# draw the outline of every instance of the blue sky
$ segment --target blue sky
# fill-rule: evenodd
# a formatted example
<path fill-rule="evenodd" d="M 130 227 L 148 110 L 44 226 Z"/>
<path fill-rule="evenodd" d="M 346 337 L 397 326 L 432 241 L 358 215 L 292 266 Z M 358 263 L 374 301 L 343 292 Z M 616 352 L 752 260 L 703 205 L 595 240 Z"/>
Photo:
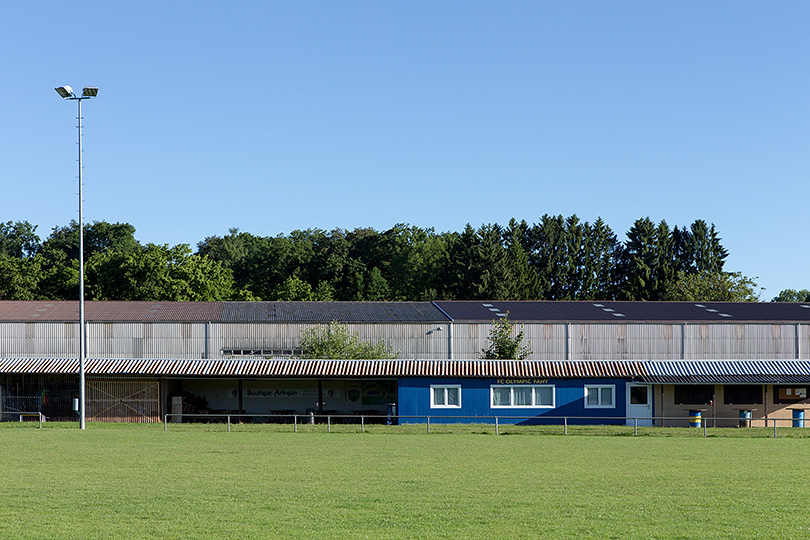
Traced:
<path fill-rule="evenodd" d="M 1 221 L 30 220 L 41 236 L 77 217 L 76 105 L 59 99 L 54 86 L 99 86 L 99 97 L 84 104 L 84 221 L 129 222 L 141 243 L 191 244 L 234 228 L 266 237 L 296 230 L 371 227 L 381 231 L 401 222 L 448 232 L 514 218 L 536 224 L 543 214 L 575 214 L 588 222 L 600 217 L 622 238 L 638 217 L 684 227 L 699 218 L 715 224 L 730 255 L 725 269 L 757 278 L 766 300 L 786 288 L 809 288 L 810 96 L 810 4 L 806 2 L 543 2 L 482 2 L 468 0 L 433 2 L 190 2 L 16 2 L 6 5 L 0 24 L 0 76 L 4 82 Z"/>

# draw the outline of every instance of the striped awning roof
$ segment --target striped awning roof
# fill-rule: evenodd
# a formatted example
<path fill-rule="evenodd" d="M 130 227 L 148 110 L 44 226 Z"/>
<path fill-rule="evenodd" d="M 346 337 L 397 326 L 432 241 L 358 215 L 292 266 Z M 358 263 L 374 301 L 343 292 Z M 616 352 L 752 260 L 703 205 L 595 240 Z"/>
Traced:
<path fill-rule="evenodd" d="M 428 360 L 406 359 L 384 360 L 223 359 L 209 360 L 171 359 L 87 359 L 85 373 L 92 376 L 238 377 L 267 377 L 290 378 L 313 377 L 348 378 L 391 377 L 518 378 L 602 378 L 637 379 L 644 382 L 664 384 L 786 384 L 810 382 L 810 360 L 759 360 L 649 361 L 559 361 L 495 360 Z M 0 374 L 76 374 L 80 370 L 77 358 L 0 358 Z"/>
<path fill-rule="evenodd" d="M 644 382 L 682 384 L 786 384 L 810 382 L 810 360 L 715 360 L 713 361 L 651 361 L 645 362 L 647 374 L 641 378 Z"/>
<path fill-rule="evenodd" d="M 205 360 L 153 359 L 88 359 L 84 368 L 87 375 L 121 375 L 211 377 L 333 377 L 337 378 L 374 377 L 542 378 L 631 378 L 643 376 L 647 373 L 642 362 L 631 361 L 577 361 L 567 362 L 483 360 L 308 360 L 227 359 Z M 47 359 L 6 358 L 0 360 L 0 373 L 73 374 L 79 371 L 78 358 Z"/>

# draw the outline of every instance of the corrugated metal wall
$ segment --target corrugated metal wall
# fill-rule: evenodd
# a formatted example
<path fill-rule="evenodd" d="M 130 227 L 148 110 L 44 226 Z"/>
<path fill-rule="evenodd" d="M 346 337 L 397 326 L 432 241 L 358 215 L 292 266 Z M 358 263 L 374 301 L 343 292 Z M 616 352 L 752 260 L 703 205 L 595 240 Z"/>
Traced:
<path fill-rule="evenodd" d="M 617 324 L 582 323 L 558 324 L 527 323 L 523 327 L 525 341 L 533 352 L 529 359 L 546 360 L 667 360 L 692 359 L 810 359 L 810 325 L 798 324 L 691 324 L 680 323 L 664 324 L 647 324 L 639 323 Z M 487 347 L 491 324 L 456 323 L 453 328 L 453 359 L 477 358 L 481 350 Z"/>
<path fill-rule="evenodd" d="M 401 324 L 347 324 L 349 331 L 358 335 L 362 341 L 376 342 L 382 340 L 402 358 L 445 359 L 448 354 L 448 324 L 403 323 Z M 300 344 L 301 336 L 306 330 L 320 325 L 306 324 L 253 324 L 235 323 L 231 324 L 217 323 L 210 325 L 210 337 L 209 348 L 211 357 L 220 359 L 222 350 L 255 348 L 271 350 L 294 349 Z"/>
<path fill-rule="evenodd" d="M 737 324 L 719 325 L 697 324 L 698 325 L 684 325 L 685 337 L 684 359 L 788 359 L 807 358 L 807 346 L 802 347 L 797 337 L 797 325 L 761 324 Z"/>
<path fill-rule="evenodd" d="M 196 359 L 204 358 L 206 325 L 202 323 L 91 323 L 87 325 L 88 333 L 88 355 L 103 358 L 173 358 Z"/>
<path fill-rule="evenodd" d="M 600 324 L 579 324 L 574 326 L 571 339 L 571 358 L 581 360 L 618 359 L 622 360 L 665 359 L 679 359 L 681 343 L 680 336 L 680 327 L 676 325 L 657 324 L 653 325 L 641 324 L 614 324 L 610 325 Z"/>
<path fill-rule="evenodd" d="M 623 324 L 574 323 L 525 323 L 522 328 L 532 353 L 530 360 L 641 360 L 718 359 L 810 359 L 810 324 L 727 323 L 723 324 L 678 323 L 662 324 L 629 323 Z M 240 349 L 289 350 L 298 348 L 303 330 L 314 326 L 310 324 L 246 323 L 88 323 L 88 356 L 92 358 L 151 358 L 190 359 L 223 358 L 223 352 Z M 407 323 L 381 324 L 349 324 L 348 328 L 363 340 L 374 341 L 382 340 L 402 358 L 431 359 L 476 359 L 488 344 L 491 323 Z M 48 322 L 0 323 L 0 358 L 75 358 L 78 353 L 78 323 Z"/>
<path fill-rule="evenodd" d="M 0 354 L 10 357 L 64 357 L 77 356 L 78 346 L 78 323 L 43 323 L 39 322 L 11 323 L 0 323 Z"/>

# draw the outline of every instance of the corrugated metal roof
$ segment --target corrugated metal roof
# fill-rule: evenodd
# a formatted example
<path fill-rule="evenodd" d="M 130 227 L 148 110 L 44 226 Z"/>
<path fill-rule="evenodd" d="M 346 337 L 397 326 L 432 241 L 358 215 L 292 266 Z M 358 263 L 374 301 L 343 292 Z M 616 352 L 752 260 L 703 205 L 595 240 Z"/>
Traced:
<path fill-rule="evenodd" d="M 623 362 L 598 361 L 578 362 L 511 361 L 507 360 L 274 360 L 257 359 L 193 360 L 140 359 L 88 359 L 84 368 L 87 375 L 203 376 L 210 377 L 397 377 L 528 378 L 630 378 L 647 375 L 643 363 L 631 361 Z M 45 374 L 78 373 L 78 359 L 43 359 L 7 358 L 0 360 L 0 373 L 40 373 Z"/>
<path fill-rule="evenodd" d="M 400 322 L 439 322 L 448 320 L 431 302 L 358 302 L 336 301 L 334 302 L 225 302 L 222 317 L 223 322 L 269 322 L 328 323 L 334 321 L 346 323 L 355 322 L 381 323 Z"/>
<path fill-rule="evenodd" d="M 810 303 L 724 303 L 650 302 L 484 301 L 392 302 L 200 302 L 88 301 L 85 305 L 86 320 L 101 322 L 264 322 L 291 323 L 327 323 L 333 321 L 348 323 L 444 322 L 448 320 L 489 322 L 508 313 L 512 321 L 586 322 L 810 322 Z M 0 301 L 0 321 L 11 322 L 58 321 L 78 321 L 78 301 Z"/>
<path fill-rule="evenodd" d="M 643 381 L 652 383 L 713 384 L 786 384 L 810 382 L 810 361 L 800 360 L 778 360 L 744 361 L 651 361 L 645 362 L 649 374 L 642 377 Z"/>
<path fill-rule="evenodd" d="M 447 322 L 447 317 L 430 302 L 159 302 L 137 301 L 86 301 L 85 306 L 86 321 L 109 322 L 263 322 L 327 323 L 337 321 L 345 323 L 356 322 Z M 30 322 L 41 321 L 58 322 L 79 320 L 78 301 L 0 301 L 0 322 Z"/>
<path fill-rule="evenodd" d="M 89 321 L 110 322 L 199 322 L 218 321 L 222 318 L 223 302 L 161 302 L 139 301 L 87 301 L 85 305 L 85 319 Z M 33 322 L 37 321 L 66 322 L 78 321 L 79 315 L 78 301 L 0 301 L 0 321 L 9 322 Z"/>
<path fill-rule="evenodd" d="M 435 304 L 454 321 L 492 321 L 507 313 L 511 321 L 642 322 L 746 322 L 750 321 L 775 322 L 810 322 L 810 303 L 756 303 L 746 302 L 734 303 L 712 302 L 616 302 L 544 301 L 436 301 Z"/>

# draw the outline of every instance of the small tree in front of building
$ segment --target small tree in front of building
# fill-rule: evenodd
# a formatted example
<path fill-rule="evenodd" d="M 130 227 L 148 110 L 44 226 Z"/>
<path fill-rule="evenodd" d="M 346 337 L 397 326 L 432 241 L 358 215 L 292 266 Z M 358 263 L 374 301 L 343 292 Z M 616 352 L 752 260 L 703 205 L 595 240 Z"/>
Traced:
<path fill-rule="evenodd" d="M 302 333 L 302 338 L 300 343 L 303 358 L 308 359 L 392 359 L 397 358 L 398 353 L 390 349 L 383 340 L 374 343 L 364 342 L 345 325 L 333 321 L 328 324 L 304 329 Z"/>
<path fill-rule="evenodd" d="M 486 349 L 482 349 L 481 354 L 481 359 L 502 359 L 523 360 L 533 353 L 529 344 L 525 345 L 522 344 L 524 337 L 523 325 L 516 333 L 515 328 L 515 324 L 509 321 L 507 312 L 507 316 L 493 322 L 493 326 L 488 339 L 489 345 Z"/>

